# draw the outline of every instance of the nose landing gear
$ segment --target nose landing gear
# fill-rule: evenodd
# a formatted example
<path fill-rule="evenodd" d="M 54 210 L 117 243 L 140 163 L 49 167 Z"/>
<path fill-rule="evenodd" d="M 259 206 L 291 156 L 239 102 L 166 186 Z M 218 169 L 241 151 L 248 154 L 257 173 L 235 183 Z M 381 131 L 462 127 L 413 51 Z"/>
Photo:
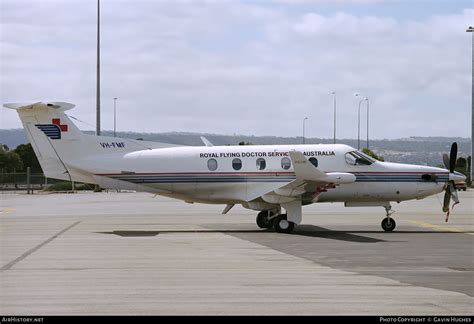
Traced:
<path fill-rule="evenodd" d="M 390 205 L 386 206 L 385 205 L 386 214 L 386 218 L 383 219 L 381 223 L 382 229 L 385 231 L 390 232 L 394 230 L 396 226 L 396 224 L 395 220 L 390 217 L 395 211 L 392 211 Z"/>

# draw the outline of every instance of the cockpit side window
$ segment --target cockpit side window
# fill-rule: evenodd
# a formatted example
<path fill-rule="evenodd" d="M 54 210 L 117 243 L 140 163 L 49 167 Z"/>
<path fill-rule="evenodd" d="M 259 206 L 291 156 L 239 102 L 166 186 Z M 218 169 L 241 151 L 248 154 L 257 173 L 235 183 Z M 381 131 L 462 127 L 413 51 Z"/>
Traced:
<path fill-rule="evenodd" d="M 374 163 L 376 160 L 368 155 L 362 152 L 358 151 L 355 153 L 357 154 L 370 162 L 370 164 Z"/>
<path fill-rule="evenodd" d="M 353 152 L 349 152 L 345 154 L 345 159 L 347 164 L 352 165 L 356 165 L 356 159 L 357 157 L 353 154 L 351 153 Z"/>
<path fill-rule="evenodd" d="M 356 151 L 352 151 L 345 154 L 345 159 L 347 164 L 355 166 L 366 165 L 371 165 L 374 161 L 373 159 L 366 155 L 360 152 Z"/>

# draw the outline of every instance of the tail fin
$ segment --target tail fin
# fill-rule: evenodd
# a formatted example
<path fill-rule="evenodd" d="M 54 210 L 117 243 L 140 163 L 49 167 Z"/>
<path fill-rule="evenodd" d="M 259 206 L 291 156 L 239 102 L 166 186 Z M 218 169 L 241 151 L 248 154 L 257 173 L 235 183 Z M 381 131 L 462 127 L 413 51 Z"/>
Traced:
<path fill-rule="evenodd" d="M 63 102 L 52 102 L 46 103 L 38 102 L 32 104 L 14 103 L 4 104 L 4 107 L 17 110 L 30 142 L 46 176 L 52 178 L 90 183 L 97 183 L 93 173 L 99 173 L 101 169 L 91 169 L 78 161 L 104 154 L 114 154 L 122 155 L 134 151 L 174 146 L 170 144 L 140 141 L 110 137 L 86 135 L 82 133 L 64 112 L 76 106 L 74 104 Z"/>
<path fill-rule="evenodd" d="M 65 180 L 72 180 L 67 168 L 65 164 L 58 153 L 56 146 L 54 142 L 60 140 L 82 140 L 82 134 L 63 112 L 67 110 L 72 109 L 75 105 L 69 103 L 59 102 L 44 103 L 40 102 L 31 104 L 16 103 L 5 104 L 4 107 L 17 110 L 29 140 L 44 172 L 47 177 Z"/>

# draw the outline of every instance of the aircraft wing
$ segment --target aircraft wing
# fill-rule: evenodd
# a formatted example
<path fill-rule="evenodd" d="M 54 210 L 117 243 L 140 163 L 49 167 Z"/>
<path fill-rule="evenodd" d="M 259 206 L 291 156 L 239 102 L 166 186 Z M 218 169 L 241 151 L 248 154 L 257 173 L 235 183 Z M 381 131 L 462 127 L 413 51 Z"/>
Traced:
<path fill-rule="evenodd" d="M 326 173 L 320 170 L 316 167 L 304 156 L 302 152 L 294 151 L 290 151 L 289 154 L 292 161 L 293 167 L 295 173 L 296 179 L 284 185 L 272 189 L 268 188 L 260 188 L 264 190 L 256 190 L 249 195 L 249 201 L 260 197 L 267 194 L 270 194 L 288 197 L 294 197 L 302 195 L 306 193 L 314 193 L 318 191 L 318 188 L 324 191 L 328 188 L 341 184 L 346 184 L 355 182 L 356 178 L 352 173 L 336 172 L 332 172 Z"/>

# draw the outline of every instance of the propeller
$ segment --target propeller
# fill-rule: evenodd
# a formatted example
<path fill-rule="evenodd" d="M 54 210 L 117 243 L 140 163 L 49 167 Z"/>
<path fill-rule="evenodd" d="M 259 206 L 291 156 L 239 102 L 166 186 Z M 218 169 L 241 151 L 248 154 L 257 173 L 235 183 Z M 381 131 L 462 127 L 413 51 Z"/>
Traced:
<path fill-rule="evenodd" d="M 449 180 L 448 184 L 446 185 L 444 198 L 442 211 L 447 213 L 446 218 L 446 223 L 448 221 L 450 212 L 449 210 L 449 206 L 451 198 L 452 198 L 454 202 L 453 206 L 459 203 L 457 192 L 454 180 Z M 447 154 L 443 154 L 443 160 L 445 167 L 449 170 L 450 174 L 454 173 L 457 157 L 457 153 L 458 149 L 456 141 L 454 142 L 451 147 L 449 158 Z"/>
<path fill-rule="evenodd" d="M 457 157 L 457 153 L 458 149 L 457 144 L 458 143 L 454 142 L 451 147 L 450 154 L 449 158 L 448 156 L 445 152 L 445 154 L 443 154 L 443 160 L 445 167 L 451 172 L 449 173 L 453 173 L 455 168 Z"/>

